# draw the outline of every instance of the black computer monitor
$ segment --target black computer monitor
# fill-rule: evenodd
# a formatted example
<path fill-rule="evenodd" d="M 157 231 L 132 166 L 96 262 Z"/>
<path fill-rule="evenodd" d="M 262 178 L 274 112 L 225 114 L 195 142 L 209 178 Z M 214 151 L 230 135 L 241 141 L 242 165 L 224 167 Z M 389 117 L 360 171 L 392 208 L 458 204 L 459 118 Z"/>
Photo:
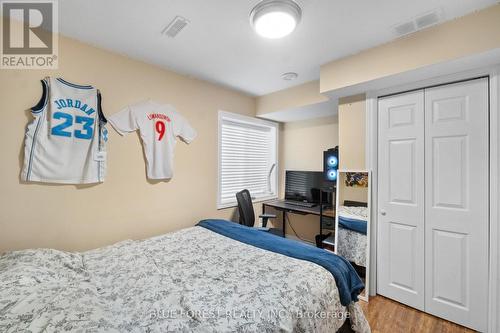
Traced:
<path fill-rule="evenodd" d="M 287 170 L 285 178 L 285 200 L 289 200 L 313 203 L 319 203 L 320 199 L 320 189 L 325 187 L 324 181 L 323 172 L 317 171 L 293 171 Z M 323 200 L 326 202 L 328 198 L 324 197 Z"/>

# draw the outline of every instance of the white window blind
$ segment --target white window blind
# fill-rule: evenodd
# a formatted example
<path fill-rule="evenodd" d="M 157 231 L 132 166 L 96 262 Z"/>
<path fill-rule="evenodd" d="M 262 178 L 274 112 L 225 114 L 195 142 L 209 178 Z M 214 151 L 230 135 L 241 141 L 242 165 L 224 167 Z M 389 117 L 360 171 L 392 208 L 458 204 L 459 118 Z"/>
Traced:
<path fill-rule="evenodd" d="M 219 177 L 218 208 L 222 208 L 236 205 L 235 193 L 248 188 L 254 200 L 263 200 L 277 197 L 277 124 L 259 119 L 220 111 L 219 116 Z"/>

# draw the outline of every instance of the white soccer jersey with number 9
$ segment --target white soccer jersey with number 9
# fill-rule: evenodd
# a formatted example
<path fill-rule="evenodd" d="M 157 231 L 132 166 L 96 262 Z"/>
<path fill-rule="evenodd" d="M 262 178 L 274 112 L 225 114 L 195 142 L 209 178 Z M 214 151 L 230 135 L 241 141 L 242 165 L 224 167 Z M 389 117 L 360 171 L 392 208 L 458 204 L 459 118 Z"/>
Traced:
<path fill-rule="evenodd" d="M 170 105 L 162 105 L 150 100 L 127 106 L 119 112 L 107 118 L 108 120 L 118 133 L 122 135 L 129 132 L 139 130 L 143 145 L 146 157 L 147 175 L 149 179 L 168 179 L 173 177 L 173 160 L 176 137 L 180 137 L 184 142 L 189 143 L 196 138 L 196 132 L 182 116 Z"/>

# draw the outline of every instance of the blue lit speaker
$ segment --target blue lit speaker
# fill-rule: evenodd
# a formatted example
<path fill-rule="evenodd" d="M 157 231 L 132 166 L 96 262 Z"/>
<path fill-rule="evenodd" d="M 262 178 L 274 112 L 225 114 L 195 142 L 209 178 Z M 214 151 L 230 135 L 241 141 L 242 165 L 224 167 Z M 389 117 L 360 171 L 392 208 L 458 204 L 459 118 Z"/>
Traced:
<path fill-rule="evenodd" d="M 323 170 L 324 174 L 325 181 L 336 182 L 337 179 L 339 163 L 338 146 L 337 147 L 324 151 L 324 168 Z"/>

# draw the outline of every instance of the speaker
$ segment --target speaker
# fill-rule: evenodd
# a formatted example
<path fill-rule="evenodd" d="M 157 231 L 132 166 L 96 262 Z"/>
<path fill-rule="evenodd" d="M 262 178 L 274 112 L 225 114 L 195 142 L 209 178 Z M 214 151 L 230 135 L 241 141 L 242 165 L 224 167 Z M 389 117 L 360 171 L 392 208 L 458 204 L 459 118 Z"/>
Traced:
<path fill-rule="evenodd" d="M 331 182 L 336 182 L 338 173 L 339 162 L 338 145 L 337 147 L 329 149 L 325 151 L 324 152 L 324 166 L 323 171 L 325 180 Z"/>

